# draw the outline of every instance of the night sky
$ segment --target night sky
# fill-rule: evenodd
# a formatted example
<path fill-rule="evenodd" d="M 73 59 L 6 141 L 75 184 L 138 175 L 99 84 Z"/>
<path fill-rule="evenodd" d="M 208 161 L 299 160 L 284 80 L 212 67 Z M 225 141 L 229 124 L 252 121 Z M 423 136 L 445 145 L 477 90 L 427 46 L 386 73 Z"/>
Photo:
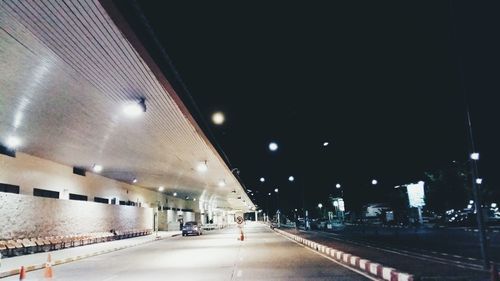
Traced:
<path fill-rule="evenodd" d="M 311 205 L 326 201 L 325 196 L 335 191 L 335 183 L 342 183 L 347 206 L 361 199 L 366 190 L 375 188 L 383 195 L 395 186 L 423 179 L 424 172 L 449 165 L 453 160 L 466 161 L 469 152 L 465 118 L 465 93 L 471 110 L 475 141 L 481 156 L 479 171 L 489 188 L 500 188 L 500 174 L 497 170 L 500 153 L 499 114 L 497 98 L 500 88 L 500 6 L 498 2 L 476 3 L 436 1 L 421 3 L 380 2 L 332 3 L 245 3 L 223 2 L 138 1 L 141 10 L 185 85 L 186 90 L 175 83 L 171 68 L 150 39 L 130 0 L 120 2 L 120 9 L 195 116 L 206 132 L 228 157 L 231 167 L 239 169 L 241 178 L 246 187 L 255 191 L 257 205 L 266 206 L 267 194 L 276 187 L 280 188 L 280 200 L 292 207 L 298 207 L 300 188 L 304 190 L 306 204 Z M 223 111 L 227 119 L 223 126 L 210 124 L 210 115 L 217 110 Z M 271 140 L 280 144 L 277 152 L 268 152 L 267 145 Z M 369 186 L 373 177 L 379 181 L 378 187 Z M 297 179 L 293 184 L 287 180 L 291 174 Z M 267 178 L 265 183 L 258 182 L 261 176 Z M 189 95 L 194 100 L 199 112 L 191 101 Z M 331 144 L 323 148 L 325 141 Z"/>

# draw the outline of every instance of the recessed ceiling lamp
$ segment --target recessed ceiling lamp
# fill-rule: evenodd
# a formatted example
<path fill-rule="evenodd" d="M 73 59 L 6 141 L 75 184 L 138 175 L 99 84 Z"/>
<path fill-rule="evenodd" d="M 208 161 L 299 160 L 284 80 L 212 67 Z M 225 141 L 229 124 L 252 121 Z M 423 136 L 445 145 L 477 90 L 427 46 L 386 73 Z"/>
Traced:
<path fill-rule="evenodd" d="M 98 173 L 100 173 L 103 169 L 104 168 L 100 165 L 96 164 L 95 163 L 92 167 L 93 172 Z"/>
<path fill-rule="evenodd" d="M 198 163 L 197 167 L 196 165 L 196 170 L 201 173 L 206 172 L 208 169 L 207 163 L 206 162 L 208 161 L 206 161 Z"/>
<path fill-rule="evenodd" d="M 139 102 L 135 103 L 129 103 L 124 106 L 123 111 L 125 114 L 126 115 L 130 117 L 136 117 L 146 112 L 146 109 L 145 98 L 140 98 Z"/>
<path fill-rule="evenodd" d="M 6 143 L 5 144 L 7 148 L 11 149 L 15 149 L 21 145 L 21 141 L 18 137 L 14 136 L 10 136 L 6 139 Z"/>

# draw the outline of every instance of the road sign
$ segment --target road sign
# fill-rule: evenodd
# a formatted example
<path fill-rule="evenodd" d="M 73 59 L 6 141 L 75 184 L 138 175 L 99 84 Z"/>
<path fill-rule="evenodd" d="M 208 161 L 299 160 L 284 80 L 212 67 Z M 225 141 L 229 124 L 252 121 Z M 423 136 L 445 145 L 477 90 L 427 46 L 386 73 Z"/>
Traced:
<path fill-rule="evenodd" d="M 241 224 L 240 225 L 244 222 L 244 220 L 242 216 L 237 216 L 236 220 L 237 224 Z"/>

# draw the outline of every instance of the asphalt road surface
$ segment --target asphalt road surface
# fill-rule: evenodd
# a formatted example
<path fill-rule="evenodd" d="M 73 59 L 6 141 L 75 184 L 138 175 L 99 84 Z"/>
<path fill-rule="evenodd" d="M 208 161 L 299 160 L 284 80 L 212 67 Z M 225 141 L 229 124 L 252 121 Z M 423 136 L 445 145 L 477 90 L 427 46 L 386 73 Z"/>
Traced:
<path fill-rule="evenodd" d="M 338 250 L 344 251 L 415 275 L 423 280 L 488 280 L 489 273 L 483 270 L 482 262 L 479 258 L 477 239 L 473 232 L 467 232 L 463 230 L 423 230 L 399 229 L 395 230 L 378 228 L 366 228 L 362 229 L 350 227 L 342 231 L 333 232 L 311 231 L 288 229 L 291 233 L 297 234 L 306 238 L 329 246 Z M 498 245 L 493 243 L 492 250 L 497 249 Z M 492 253 L 495 258 L 497 253 Z"/>
<path fill-rule="evenodd" d="M 171 239 L 158 241 L 139 246 L 53 267 L 54 276 L 53 280 L 66 280 L 79 281 L 98 280 L 103 281 L 126 280 L 286 280 L 375 280 L 348 269 L 320 255 L 273 232 L 267 227 L 261 224 L 248 224 L 246 228 L 245 241 L 237 241 L 238 231 L 235 227 L 218 231 L 205 232 L 202 236 L 176 237 Z M 28 272 L 26 280 L 43 280 L 43 271 Z M 19 280 L 18 275 L 3 279 L 6 281 Z"/>

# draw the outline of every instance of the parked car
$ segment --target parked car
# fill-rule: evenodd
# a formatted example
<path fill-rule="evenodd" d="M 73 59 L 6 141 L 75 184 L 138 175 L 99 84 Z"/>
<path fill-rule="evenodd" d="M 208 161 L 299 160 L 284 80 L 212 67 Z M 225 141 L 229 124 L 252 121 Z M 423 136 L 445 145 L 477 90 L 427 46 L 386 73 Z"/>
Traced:
<path fill-rule="evenodd" d="M 193 235 L 202 235 L 202 231 L 201 226 L 199 226 L 197 222 L 193 221 L 188 222 L 184 223 L 182 230 L 182 236 Z"/>

